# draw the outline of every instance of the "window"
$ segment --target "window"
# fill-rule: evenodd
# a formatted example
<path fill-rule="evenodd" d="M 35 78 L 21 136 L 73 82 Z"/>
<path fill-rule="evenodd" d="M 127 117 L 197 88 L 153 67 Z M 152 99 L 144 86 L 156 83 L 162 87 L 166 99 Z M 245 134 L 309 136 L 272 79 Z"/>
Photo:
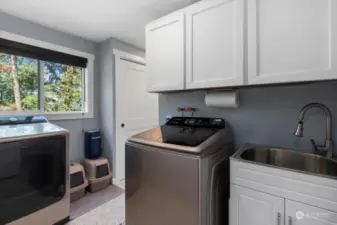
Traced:
<path fill-rule="evenodd" d="M 91 79 L 93 68 L 93 56 L 88 54 L 84 53 L 84 57 L 78 56 L 80 52 L 49 44 L 52 49 L 42 48 L 40 46 L 26 44 L 6 39 L 0 38 L 0 115 L 30 115 L 34 114 L 41 115 L 46 115 L 48 119 L 67 119 L 88 117 L 92 117 L 92 103 L 87 100 L 92 98 L 92 79 Z M 66 50 L 66 52 L 58 51 L 53 50 L 58 49 Z M 67 52 L 76 52 L 76 55 L 72 55 Z M 39 43 L 39 41 L 34 41 L 34 43 Z M 42 45 L 47 45 L 44 41 Z M 91 57 L 86 58 L 87 54 Z"/>
<path fill-rule="evenodd" d="M 38 68 L 39 64 L 38 60 L 33 59 L 29 58 L 6 54 L 0 52 L 0 111 L 37 111 L 39 108 L 37 100 L 39 86 L 38 77 Z"/>
<path fill-rule="evenodd" d="M 44 62 L 44 75 L 44 103 L 43 107 L 45 112 L 82 112 L 84 96 L 83 79 L 84 69 L 79 67 L 74 66 L 70 66 L 56 63 L 48 62 Z"/>

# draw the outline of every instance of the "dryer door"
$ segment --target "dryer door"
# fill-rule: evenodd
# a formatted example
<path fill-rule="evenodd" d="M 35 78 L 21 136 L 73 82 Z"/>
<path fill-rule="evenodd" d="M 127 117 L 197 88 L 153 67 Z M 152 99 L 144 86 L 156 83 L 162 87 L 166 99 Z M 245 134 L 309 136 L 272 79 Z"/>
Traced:
<path fill-rule="evenodd" d="M 66 156 L 65 137 L 61 136 L 56 137 L 40 138 L 32 139 L 16 142 L 4 143 L 0 144 L 0 224 L 5 224 L 18 219 L 35 212 L 52 204 L 60 200 L 64 197 L 66 189 L 65 185 L 66 179 Z"/>

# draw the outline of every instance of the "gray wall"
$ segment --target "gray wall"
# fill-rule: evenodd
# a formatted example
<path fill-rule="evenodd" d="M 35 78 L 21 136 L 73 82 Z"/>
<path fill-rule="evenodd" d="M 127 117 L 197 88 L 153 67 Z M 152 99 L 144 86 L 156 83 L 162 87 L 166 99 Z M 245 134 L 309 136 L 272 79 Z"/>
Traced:
<path fill-rule="evenodd" d="M 136 55 L 142 57 L 145 55 L 144 50 L 138 48 L 122 42 L 115 39 L 111 38 L 99 44 L 100 67 L 101 77 L 100 91 L 101 97 L 100 101 L 101 109 L 100 119 L 101 123 L 101 129 L 103 133 L 103 155 L 109 159 L 113 164 L 113 173 L 115 174 L 115 157 L 114 142 L 115 144 L 114 135 L 114 117 L 115 113 L 114 106 L 114 101 L 115 71 L 115 61 L 113 53 L 113 49 L 115 49 L 126 52 L 130 54 Z"/>
<path fill-rule="evenodd" d="M 240 108 L 234 109 L 207 108 L 204 103 L 204 98 L 205 92 L 201 91 L 159 94 L 160 123 L 165 123 L 166 114 L 175 116 L 181 115 L 175 111 L 178 106 L 191 106 L 200 109 L 194 116 L 220 117 L 225 119 L 231 124 L 234 131 L 236 147 L 248 142 L 262 144 L 266 144 L 276 146 L 303 149 L 311 149 L 310 138 L 314 138 L 317 144 L 324 144 L 325 136 L 325 114 L 318 109 L 314 109 L 308 112 L 304 122 L 304 138 L 298 138 L 293 135 L 297 124 L 299 112 L 303 105 L 313 102 L 317 102 L 325 104 L 332 111 L 333 117 L 333 128 L 337 128 L 337 82 L 329 81 L 331 82 L 295 85 L 245 88 L 240 88 Z M 337 130 L 333 134 L 334 143 L 337 143 Z"/>
<path fill-rule="evenodd" d="M 9 15 L 4 13 L 0 12 L 0 30 L 9 32 L 40 40 L 78 50 L 96 55 L 95 64 L 94 94 L 95 104 L 94 119 L 75 120 L 53 121 L 52 122 L 64 128 L 68 129 L 71 133 L 71 137 L 70 160 L 81 160 L 84 156 L 83 147 L 84 141 L 83 137 L 84 137 L 82 130 L 96 129 L 99 128 L 99 122 L 98 118 L 100 105 L 99 104 L 99 58 L 97 52 L 97 44 L 94 43 L 75 36 L 70 35 L 26 21 Z"/>

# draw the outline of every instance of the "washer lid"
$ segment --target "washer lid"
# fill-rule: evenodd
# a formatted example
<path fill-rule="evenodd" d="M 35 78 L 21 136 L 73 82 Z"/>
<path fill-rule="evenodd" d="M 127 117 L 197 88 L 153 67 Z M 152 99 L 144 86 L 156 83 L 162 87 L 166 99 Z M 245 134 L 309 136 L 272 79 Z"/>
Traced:
<path fill-rule="evenodd" d="M 150 145 L 164 147 L 172 149 L 189 151 L 192 152 L 201 151 L 201 149 L 197 150 L 195 149 L 211 137 L 213 136 L 225 127 L 225 122 L 223 119 L 205 118 L 196 118 L 174 117 L 164 125 L 155 128 L 136 135 L 130 138 L 129 137 L 129 141 L 147 144 Z"/>

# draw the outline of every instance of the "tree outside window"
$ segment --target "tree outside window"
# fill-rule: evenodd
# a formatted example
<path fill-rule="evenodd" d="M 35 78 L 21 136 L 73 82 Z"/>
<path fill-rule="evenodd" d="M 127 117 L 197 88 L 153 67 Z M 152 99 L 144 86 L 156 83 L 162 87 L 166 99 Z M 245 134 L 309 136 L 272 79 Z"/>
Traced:
<path fill-rule="evenodd" d="M 73 66 L 69 66 L 55 63 L 45 62 L 44 67 L 44 111 L 49 112 L 63 112 L 82 111 L 82 79 L 83 69 L 78 67 Z"/>
<path fill-rule="evenodd" d="M 79 67 L 50 62 L 41 61 L 24 57 L 0 53 L 0 111 L 30 111 L 53 112 L 79 112 L 83 111 L 83 104 L 84 88 L 83 81 L 84 69 Z M 43 101 L 41 101 L 41 93 L 43 93 Z"/>

